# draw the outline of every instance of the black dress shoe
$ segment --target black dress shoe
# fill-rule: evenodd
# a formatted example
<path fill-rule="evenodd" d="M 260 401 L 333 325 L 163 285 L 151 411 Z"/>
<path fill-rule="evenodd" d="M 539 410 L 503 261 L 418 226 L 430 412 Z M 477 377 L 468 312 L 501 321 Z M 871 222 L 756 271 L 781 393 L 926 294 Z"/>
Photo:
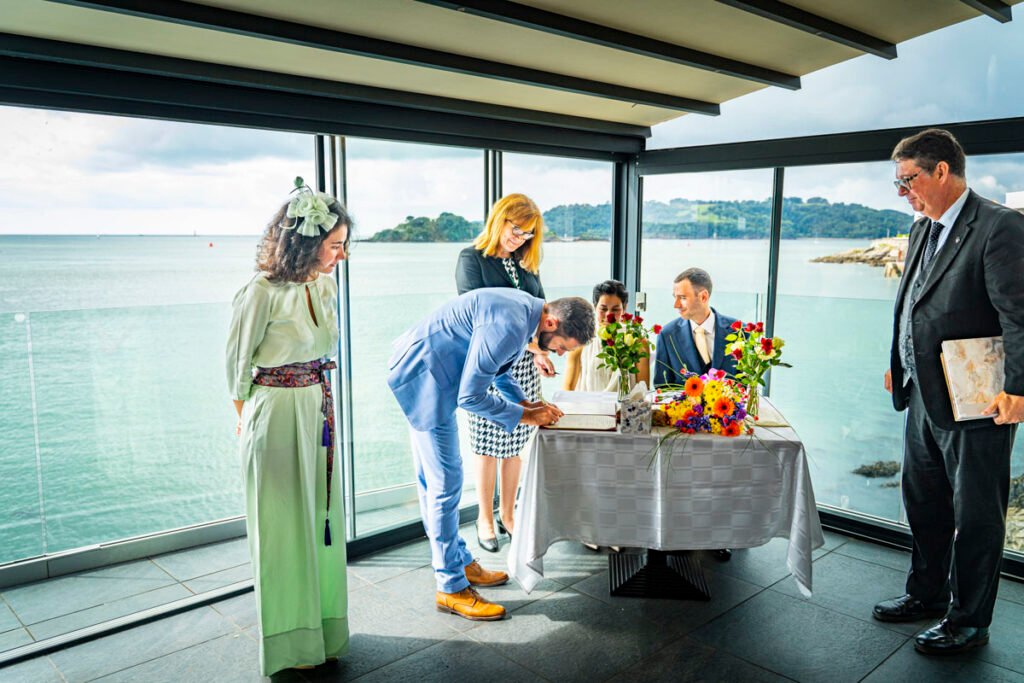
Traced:
<path fill-rule="evenodd" d="M 713 556 L 719 561 L 725 562 L 730 560 L 732 555 L 732 549 L 718 549 L 713 551 Z"/>
<path fill-rule="evenodd" d="M 929 655 L 951 655 L 961 653 L 971 649 L 986 645 L 989 641 L 989 628 L 956 626 L 944 619 L 936 625 L 919 634 L 915 638 L 915 649 L 919 652 Z"/>
<path fill-rule="evenodd" d="M 887 622 L 907 622 L 944 616 L 947 610 L 947 605 L 938 603 L 926 604 L 909 594 L 877 603 L 872 611 L 875 619 Z"/>
<path fill-rule="evenodd" d="M 493 553 L 499 552 L 499 544 L 496 537 L 484 538 L 480 536 L 479 526 L 477 528 L 477 541 L 481 549 Z"/>

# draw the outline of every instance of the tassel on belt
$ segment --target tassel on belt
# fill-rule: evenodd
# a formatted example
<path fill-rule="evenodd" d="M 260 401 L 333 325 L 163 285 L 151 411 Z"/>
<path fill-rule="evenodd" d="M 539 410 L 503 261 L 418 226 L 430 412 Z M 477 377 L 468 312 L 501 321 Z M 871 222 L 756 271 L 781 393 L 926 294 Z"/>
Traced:
<path fill-rule="evenodd" d="M 252 383 L 262 386 L 281 388 L 302 388 L 318 384 L 321 386 L 323 395 L 321 409 L 324 418 L 321 434 L 321 444 L 327 448 L 326 463 L 326 510 L 328 517 L 325 521 L 324 542 L 326 546 L 332 545 L 329 517 L 331 498 L 331 483 L 334 461 L 335 424 L 332 392 L 330 386 L 328 371 L 337 368 L 336 362 L 325 359 L 268 368 L 258 368 Z"/>

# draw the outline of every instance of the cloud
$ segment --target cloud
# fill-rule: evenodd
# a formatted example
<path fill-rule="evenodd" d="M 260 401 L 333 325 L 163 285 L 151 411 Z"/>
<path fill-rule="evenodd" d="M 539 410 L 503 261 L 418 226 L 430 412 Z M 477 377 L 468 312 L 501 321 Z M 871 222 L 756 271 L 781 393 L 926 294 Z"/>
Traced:
<path fill-rule="evenodd" d="M 503 158 L 502 182 L 504 194 L 518 192 L 530 196 L 544 212 L 558 205 L 577 203 L 600 204 L 611 202 L 612 196 L 613 167 L 611 163 L 544 156 L 504 153 Z"/>
<path fill-rule="evenodd" d="M 94 233 L 257 234 L 287 195 L 295 174 L 313 179 L 312 135 L 0 106 L 0 138 L 6 159 L 0 170 L 0 203 L 5 211 L 0 233 Z M 900 58 L 892 62 L 867 56 L 806 76 L 802 92 L 768 88 L 724 105 L 720 118 L 689 116 L 656 127 L 649 148 L 756 139 L 1020 115 L 1024 103 L 1024 21 L 1004 25 L 977 18 L 900 45 Z M 359 237 L 396 225 L 409 215 L 435 216 L 447 210 L 477 221 L 484 217 L 482 150 L 362 139 L 348 139 L 348 194 Z M 504 192 L 526 192 L 545 210 L 567 203 L 601 204 L 611 201 L 612 167 L 610 163 L 505 153 Z M 812 196 L 906 211 L 906 205 L 891 188 L 892 165 L 882 162 L 786 169 L 786 196 Z M 770 170 L 645 177 L 645 199 L 765 199 L 771 195 L 771 171 Z M 1002 202 L 1007 192 L 1024 190 L 1024 154 L 968 158 L 968 180 L 982 194 Z"/>
<path fill-rule="evenodd" d="M 648 149 L 785 137 L 1018 116 L 1024 108 L 1024 71 L 1017 66 L 1024 61 L 1024 21 L 999 24 L 983 16 L 914 39 L 898 46 L 900 57 L 891 61 L 865 55 L 803 77 L 803 89 L 793 92 L 771 87 L 723 104 L 721 117 L 685 116 L 654 127 Z"/>
<path fill-rule="evenodd" d="M 116 131 L 95 147 L 85 162 L 93 171 L 111 171 L 127 167 L 148 166 L 162 166 L 186 170 L 198 164 L 215 164 L 227 159 L 238 161 L 269 158 L 300 159 L 311 157 L 314 149 L 314 136 L 307 134 L 246 129 L 225 126 L 133 119 L 123 119 Z"/>

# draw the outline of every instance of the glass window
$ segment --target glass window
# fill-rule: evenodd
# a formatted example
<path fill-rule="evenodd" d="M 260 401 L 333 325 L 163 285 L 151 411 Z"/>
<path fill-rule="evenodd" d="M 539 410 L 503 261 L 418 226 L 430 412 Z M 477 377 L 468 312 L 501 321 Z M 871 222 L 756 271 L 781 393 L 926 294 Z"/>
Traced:
<path fill-rule="evenodd" d="M 591 301 L 593 286 L 611 277 L 610 233 L 612 222 L 612 207 L 611 202 L 613 167 L 612 163 L 545 156 L 503 153 L 503 193 L 508 194 L 516 192 L 528 195 L 538 204 L 545 218 L 544 258 L 540 272 L 546 295 L 549 300 L 567 296 L 580 296 Z M 564 358 L 553 357 L 559 376 L 542 379 L 542 391 L 548 397 L 562 386 Z"/>
<path fill-rule="evenodd" d="M 897 196 L 892 186 L 893 166 L 890 162 L 787 169 L 776 325 L 776 333 L 786 339 L 786 358 L 794 367 L 774 371 L 770 395 L 799 432 L 810 457 L 818 503 L 898 521 L 902 518 L 898 471 L 902 462 L 904 414 L 896 412 L 882 382 L 889 360 L 895 298 L 913 216 L 905 199 Z M 1003 204 L 1024 188 L 1024 154 L 968 158 L 968 183 L 980 194 Z M 1007 527 L 1007 549 L 1024 550 L 1024 448 L 1018 440 L 1011 461 L 1012 491 Z"/>
<path fill-rule="evenodd" d="M 647 294 L 648 321 L 663 325 L 680 314 L 674 309 L 673 286 L 675 277 L 687 268 L 698 267 L 707 271 L 713 280 L 711 306 L 723 315 L 746 320 L 763 317 L 768 278 L 768 260 L 773 173 L 770 169 L 749 171 L 657 175 L 643 177 L 641 287 Z"/>
<path fill-rule="evenodd" d="M 5 441 L 0 453 L 0 564 L 244 514 L 242 483 L 233 409 L 224 379 L 223 359 L 232 296 L 253 274 L 256 242 L 266 222 L 287 195 L 297 174 L 313 178 L 312 138 L 306 135 L 5 107 L 0 109 L 0 137 L 6 155 L 0 191 L 5 220 L 0 227 L 0 429 Z M 56 635 L 63 628 L 51 623 L 43 631 Z M 92 624 L 84 614 L 70 628 Z"/>
<path fill-rule="evenodd" d="M 858 262 L 852 250 L 863 250 L 876 244 L 893 246 L 895 259 L 905 247 L 905 236 L 913 220 L 904 199 L 899 198 L 892 188 L 893 166 L 889 161 L 879 163 L 786 169 L 786 180 L 775 333 L 786 341 L 785 358 L 793 367 L 773 371 L 770 396 L 801 436 L 811 462 L 816 497 L 819 503 L 898 521 L 900 514 L 900 494 L 896 472 L 902 459 L 903 415 L 895 412 L 881 382 L 889 361 L 894 299 L 900 280 L 886 275 L 884 266 Z M 817 260 L 841 254 L 850 254 L 850 262 L 828 263 Z M 886 467 L 894 468 L 887 476 L 878 476 Z"/>
<path fill-rule="evenodd" d="M 349 270 L 351 318 L 354 466 L 356 529 L 359 536 L 420 518 L 407 423 L 385 382 L 392 340 L 456 293 L 455 270 L 458 254 L 481 229 L 483 218 L 483 151 L 351 138 L 346 140 L 348 199 L 356 226 Z M 468 427 L 460 425 L 464 457 L 468 451 Z M 465 484 L 472 488 L 473 471 L 467 466 Z M 463 505 L 472 503 L 472 496 L 463 496 Z"/>
<path fill-rule="evenodd" d="M 653 149 L 775 138 L 1018 116 L 1024 105 L 1024 73 L 1016 66 L 1024 60 L 1024 24 L 1018 20 L 1004 25 L 982 16 L 898 44 L 899 58 L 889 61 L 867 54 L 802 77 L 802 89 L 796 92 L 769 87 L 723 104 L 721 117 L 689 115 L 655 126 L 646 148 Z M 925 86 L 940 81 L 943 87 Z"/>

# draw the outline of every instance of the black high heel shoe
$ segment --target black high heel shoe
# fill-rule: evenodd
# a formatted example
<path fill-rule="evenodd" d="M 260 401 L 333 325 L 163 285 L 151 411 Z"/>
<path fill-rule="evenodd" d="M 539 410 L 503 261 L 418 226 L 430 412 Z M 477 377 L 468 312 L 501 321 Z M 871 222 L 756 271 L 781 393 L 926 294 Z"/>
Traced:
<path fill-rule="evenodd" d="M 511 541 L 512 533 L 507 530 L 501 519 L 499 514 L 495 512 L 495 519 L 496 527 L 499 533 L 507 534 Z"/>
<path fill-rule="evenodd" d="M 497 553 L 499 550 L 499 544 L 496 537 L 485 538 L 481 537 L 479 527 L 480 526 L 476 525 L 477 537 L 478 545 L 484 550 L 493 553 Z"/>

